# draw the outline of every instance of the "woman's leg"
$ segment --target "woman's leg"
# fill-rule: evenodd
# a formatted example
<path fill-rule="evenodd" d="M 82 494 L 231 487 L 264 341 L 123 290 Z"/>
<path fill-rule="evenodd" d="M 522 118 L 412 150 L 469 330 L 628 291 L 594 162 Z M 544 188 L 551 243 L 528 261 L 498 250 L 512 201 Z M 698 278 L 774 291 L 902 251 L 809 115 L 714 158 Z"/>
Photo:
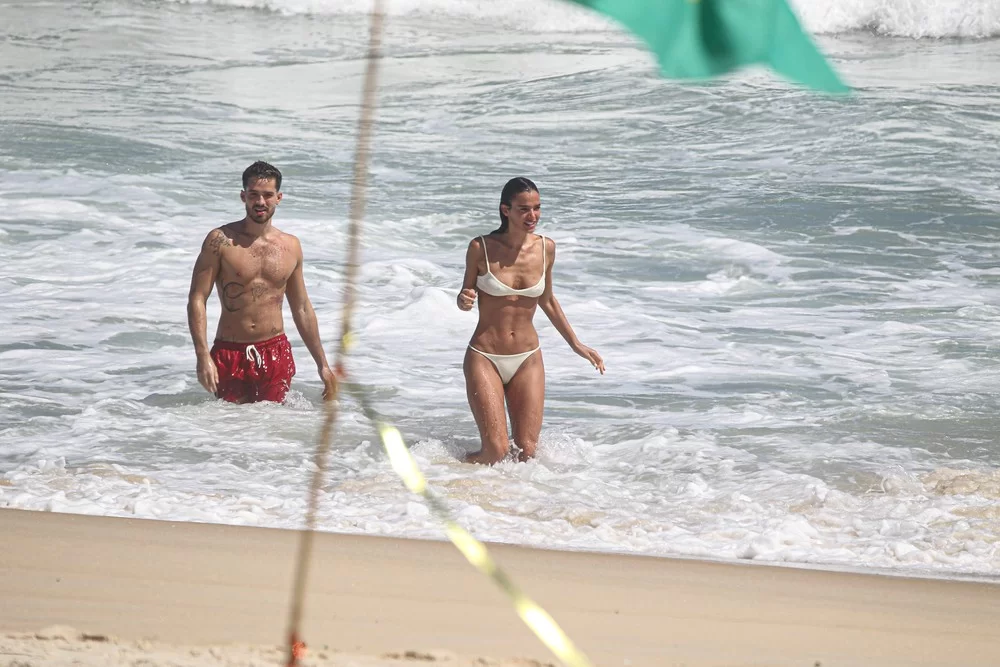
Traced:
<path fill-rule="evenodd" d="M 519 459 L 524 461 L 535 456 L 542 423 L 544 407 L 545 381 L 544 366 L 541 349 L 527 358 L 505 387 L 507 404 L 511 422 L 514 442 L 520 450 Z"/>
<path fill-rule="evenodd" d="M 463 365 L 466 384 L 468 401 L 479 430 L 482 442 L 480 451 L 466 455 L 465 461 L 473 463 L 492 464 L 502 460 L 509 450 L 509 441 L 507 431 L 507 420 L 504 407 L 504 387 L 496 369 L 488 359 L 468 347 Z"/>

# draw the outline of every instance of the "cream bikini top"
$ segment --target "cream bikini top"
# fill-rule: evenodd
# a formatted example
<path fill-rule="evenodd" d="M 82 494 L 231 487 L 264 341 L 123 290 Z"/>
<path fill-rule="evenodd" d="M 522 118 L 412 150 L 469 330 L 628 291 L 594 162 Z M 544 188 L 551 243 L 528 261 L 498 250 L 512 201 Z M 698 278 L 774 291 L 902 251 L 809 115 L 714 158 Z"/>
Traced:
<path fill-rule="evenodd" d="M 479 275 L 476 282 L 476 286 L 480 291 L 492 296 L 520 296 L 538 298 L 544 293 L 546 272 L 546 254 L 545 249 L 546 239 L 542 235 L 543 253 L 543 271 L 538 283 L 534 286 L 522 289 L 515 289 L 500 281 L 490 270 L 485 238 L 480 237 L 483 247 L 487 270 L 487 274 Z"/>

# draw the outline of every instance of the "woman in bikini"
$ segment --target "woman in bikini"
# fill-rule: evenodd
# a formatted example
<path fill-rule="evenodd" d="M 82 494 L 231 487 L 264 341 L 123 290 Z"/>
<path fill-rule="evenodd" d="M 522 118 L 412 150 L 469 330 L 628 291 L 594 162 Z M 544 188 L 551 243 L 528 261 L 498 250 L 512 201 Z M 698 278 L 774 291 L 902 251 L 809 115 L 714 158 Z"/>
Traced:
<path fill-rule="evenodd" d="M 540 217 L 540 196 L 536 185 L 526 178 L 514 178 L 503 187 L 499 208 L 502 225 L 490 234 L 472 239 L 467 250 L 465 277 L 456 303 L 461 310 L 471 310 L 479 294 L 479 321 L 465 355 L 464 366 L 468 400 L 481 435 L 481 450 L 466 457 L 467 462 L 494 464 L 508 454 L 509 445 L 505 404 L 509 413 L 513 438 L 522 461 L 534 456 L 541 428 L 544 402 L 544 366 L 537 333 L 531 321 L 538 305 L 572 349 L 603 374 L 605 369 L 600 355 L 577 339 L 552 291 L 552 269 L 555 259 L 555 241 L 533 233 Z"/>

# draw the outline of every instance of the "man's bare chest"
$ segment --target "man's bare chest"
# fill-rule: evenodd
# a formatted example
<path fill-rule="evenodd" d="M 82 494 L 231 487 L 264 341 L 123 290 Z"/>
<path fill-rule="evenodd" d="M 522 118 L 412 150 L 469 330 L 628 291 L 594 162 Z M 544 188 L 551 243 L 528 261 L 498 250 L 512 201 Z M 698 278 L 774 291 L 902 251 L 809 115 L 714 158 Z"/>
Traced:
<path fill-rule="evenodd" d="M 223 277 L 247 284 L 253 281 L 260 280 L 276 286 L 284 284 L 295 268 L 295 258 L 287 248 L 278 243 L 255 243 L 248 247 L 232 246 L 227 249 L 222 258 Z"/>

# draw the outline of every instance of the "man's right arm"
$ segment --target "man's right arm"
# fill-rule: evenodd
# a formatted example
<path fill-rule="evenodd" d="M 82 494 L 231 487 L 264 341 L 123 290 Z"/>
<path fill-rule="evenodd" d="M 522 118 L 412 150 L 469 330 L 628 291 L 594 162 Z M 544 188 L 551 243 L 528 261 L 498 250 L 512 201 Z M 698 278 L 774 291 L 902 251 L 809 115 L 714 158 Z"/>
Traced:
<path fill-rule="evenodd" d="M 214 364 L 211 360 L 207 337 L 207 319 L 206 304 L 221 269 L 221 248 L 232 243 L 220 229 L 215 229 L 206 237 L 194 267 L 187 306 L 189 330 L 195 347 L 199 381 L 208 391 L 215 393 L 218 379 Z"/>

